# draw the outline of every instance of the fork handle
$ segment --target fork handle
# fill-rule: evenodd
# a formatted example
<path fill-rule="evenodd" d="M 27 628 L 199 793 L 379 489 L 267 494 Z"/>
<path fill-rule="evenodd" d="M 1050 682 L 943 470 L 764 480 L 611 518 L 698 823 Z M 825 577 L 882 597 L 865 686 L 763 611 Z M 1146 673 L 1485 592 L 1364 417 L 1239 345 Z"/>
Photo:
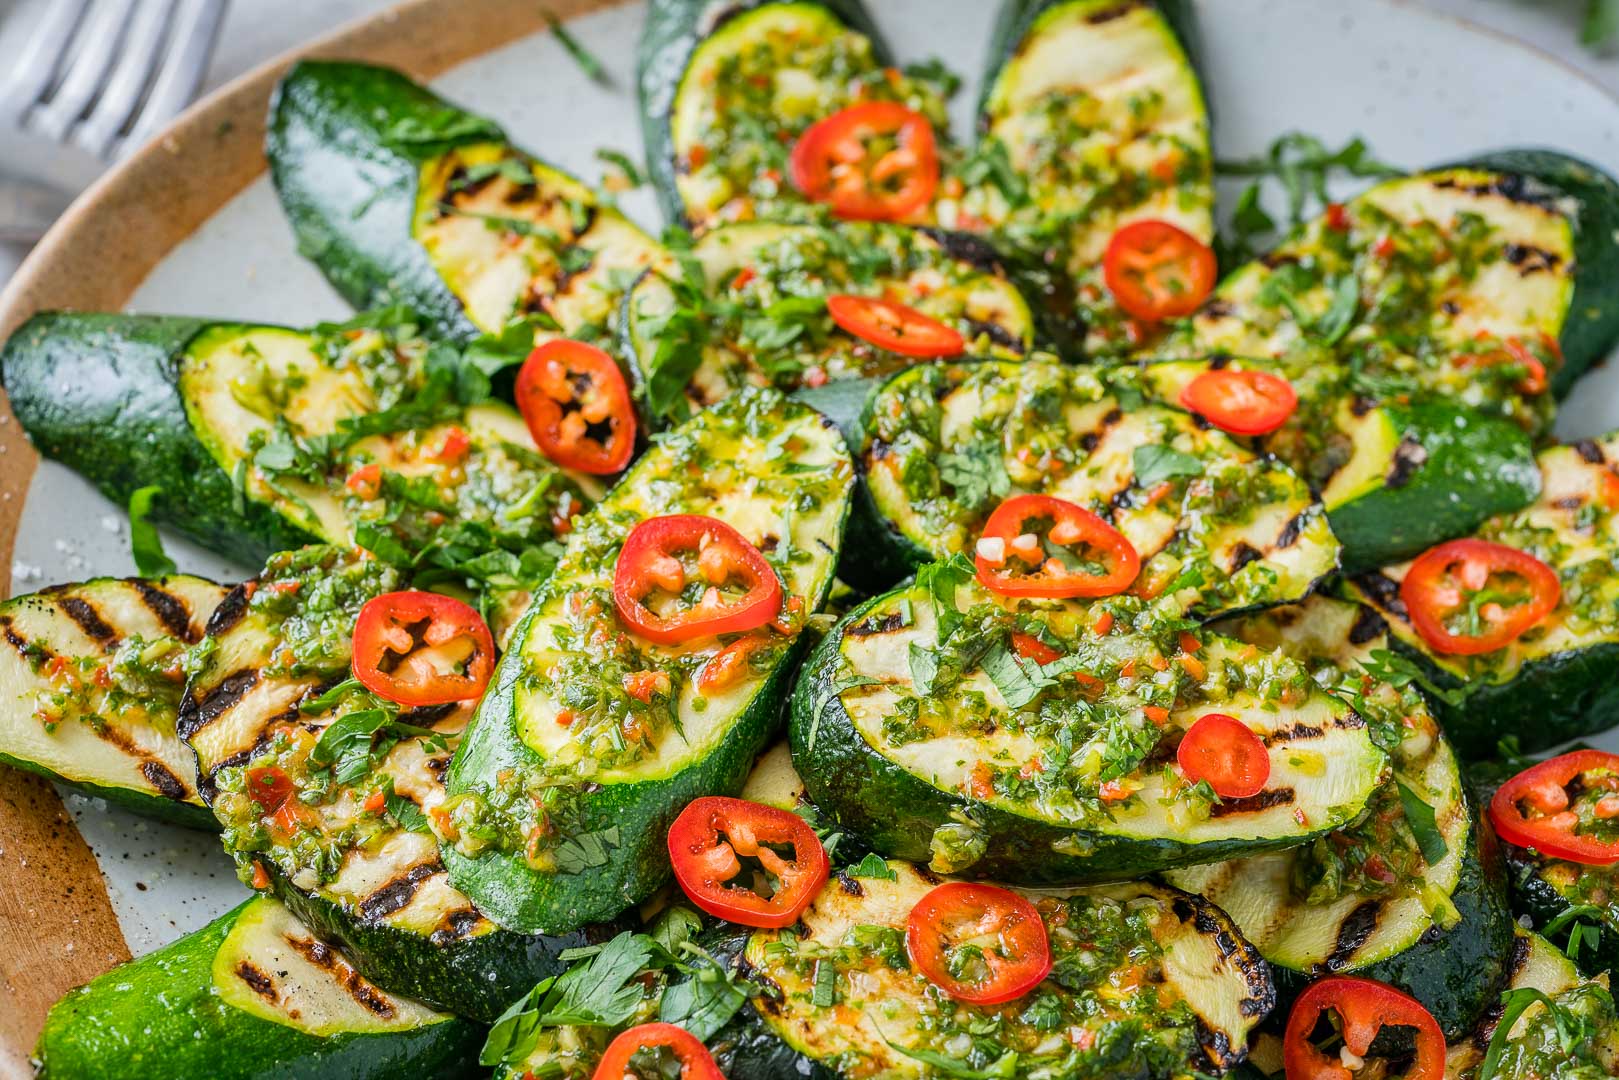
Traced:
<path fill-rule="evenodd" d="M 32 244 L 38 241 L 67 208 L 72 200 L 72 195 L 51 186 L 0 176 L 0 243 Z"/>

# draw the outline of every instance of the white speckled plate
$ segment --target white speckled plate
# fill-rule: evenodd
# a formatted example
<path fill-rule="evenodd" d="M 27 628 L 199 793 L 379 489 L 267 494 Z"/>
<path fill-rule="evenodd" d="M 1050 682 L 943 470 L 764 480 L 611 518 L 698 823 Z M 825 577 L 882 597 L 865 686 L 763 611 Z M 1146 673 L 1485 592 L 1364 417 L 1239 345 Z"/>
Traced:
<path fill-rule="evenodd" d="M 1390 0 L 1205 0 L 1199 5 L 1218 150 L 1224 158 L 1258 153 L 1281 132 L 1306 129 L 1332 144 L 1361 133 L 1382 159 L 1412 168 L 1499 146 L 1544 145 L 1572 151 L 1619 173 L 1619 104 L 1591 82 L 1544 55 L 1502 37 Z M 443 94 L 500 119 L 519 143 L 590 180 L 600 173 L 593 151 L 604 145 L 638 154 L 639 135 L 629 86 L 640 8 L 632 4 L 585 15 L 575 22 L 576 34 L 610 68 L 618 88 L 610 92 L 590 83 L 544 33 L 525 37 L 454 66 L 432 82 Z M 267 180 L 260 177 L 165 255 L 128 299 L 129 309 L 306 323 L 347 310 L 314 270 L 298 258 Z M 202 924 L 243 896 L 214 839 L 154 824 L 71 794 L 66 802 L 101 865 L 128 944 L 137 954 Z M 45 462 L 33 476 L 16 538 L 11 583 L 14 593 L 101 573 L 132 573 L 122 514 L 67 469 Z M 977 0 L 872 0 L 879 21 L 907 59 L 936 55 L 960 72 L 977 74 L 994 5 Z M 1619 428 L 1619 370 L 1610 365 L 1588 377 L 1563 412 L 1558 431 L 1567 437 Z M 182 567 L 226 580 L 245 570 L 173 540 Z M 638 192 L 624 206 L 643 223 L 656 227 L 650 197 Z M 964 132 L 974 91 L 971 84 L 958 96 L 957 132 Z M 28 295 L 28 307 L 51 303 L 49 288 Z M 19 312 L 11 309 L 0 325 L 12 325 Z M 182 155 L 170 167 L 188 167 Z"/>

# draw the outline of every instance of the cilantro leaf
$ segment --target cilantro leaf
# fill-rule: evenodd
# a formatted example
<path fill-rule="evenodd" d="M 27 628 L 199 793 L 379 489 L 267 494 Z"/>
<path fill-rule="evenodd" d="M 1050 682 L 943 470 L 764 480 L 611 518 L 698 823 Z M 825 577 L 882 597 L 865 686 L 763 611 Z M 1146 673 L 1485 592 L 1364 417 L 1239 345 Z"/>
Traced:
<path fill-rule="evenodd" d="M 967 445 L 961 452 L 946 452 L 939 455 L 938 462 L 941 479 L 952 486 L 956 500 L 968 511 L 977 511 L 1006 496 L 1012 487 L 999 444 L 994 442 L 981 442 Z"/>
<path fill-rule="evenodd" d="M 174 573 L 178 567 L 166 553 L 159 532 L 149 519 L 154 500 L 162 494 L 162 486 L 150 485 L 139 488 L 131 494 L 128 505 L 131 550 L 138 573 L 144 577 L 162 576 Z"/>
<path fill-rule="evenodd" d="M 1437 825 L 1434 808 L 1402 781 L 1396 779 L 1399 796 L 1407 821 L 1412 830 L 1425 862 L 1432 867 L 1448 854 L 1449 848 Z"/>
<path fill-rule="evenodd" d="M 1372 678 L 1398 689 L 1414 684 L 1426 695 L 1453 707 L 1460 707 L 1466 702 L 1466 687 L 1446 689 L 1433 682 L 1415 661 L 1386 648 L 1372 651 L 1362 663 L 1362 670 Z"/>

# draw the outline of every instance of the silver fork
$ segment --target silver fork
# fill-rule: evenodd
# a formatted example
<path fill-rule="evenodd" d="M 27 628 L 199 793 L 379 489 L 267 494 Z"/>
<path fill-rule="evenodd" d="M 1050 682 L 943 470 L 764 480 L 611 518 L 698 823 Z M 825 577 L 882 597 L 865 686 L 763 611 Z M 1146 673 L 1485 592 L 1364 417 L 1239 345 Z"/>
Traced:
<path fill-rule="evenodd" d="M 222 22 L 226 0 L 52 0 L 8 80 L 0 85 L 0 125 L 57 142 L 74 144 L 103 159 L 112 160 L 142 144 L 192 101 L 201 83 Z M 31 222 L 11 222 L 3 231 L 14 235 L 34 231 Z M 0 176 L 0 195 L 13 182 Z M 8 199 L 0 197 L 1 214 Z"/>

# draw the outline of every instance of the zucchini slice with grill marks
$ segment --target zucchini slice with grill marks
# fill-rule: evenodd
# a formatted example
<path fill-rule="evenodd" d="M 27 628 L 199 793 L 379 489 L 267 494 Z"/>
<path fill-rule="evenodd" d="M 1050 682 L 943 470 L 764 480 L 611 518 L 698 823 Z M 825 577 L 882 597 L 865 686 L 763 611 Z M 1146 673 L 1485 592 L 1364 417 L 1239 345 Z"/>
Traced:
<path fill-rule="evenodd" d="M 845 379 L 885 376 L 919 361 L 878 347 L 838 327 L 827 310 L 825 298 L 838 293 L 880 297 L 910 306 L 960 333 L 970 354 L 1012 360 L 1022 359 L 1034 346 L 1034 318 L 1026 301 L 1001 270 L 992 252 L 973 239 L 869 224 L 826 226 L 749 223 L 713 228 L 689 252 L 702 280 L 689 280 L 684 272 L 647 274 L 627 295 L 624 312 L 626 348 L 654 418 L 679 420 L 746 385 L 772 385 L 784 391 Z"/>
<path fill-rule="evenodd" d="M 205 663 L 188 687 L 178 729 L 198 755 L 204 794 L 223 828 L 223 840 L 245 880 L 267 875 L 278 896 L 325 939 L 346 949 L 359 970 L 380 986 L 486 1022 L 540 979 L 560 971 L 559 952 L 588 943 L 584 933 L 548 939 L 499 930 L 448 882 L 430 821 L 444 802 L 444 776 L 472 705 L 397 710 L 350 679 L 350 642 L 358 610 L 373 596 L 407 587 L 398 570 L 353 548 L 313 547 L 274 556 L 259 577 L 233 591 L 215 612 L 204 647 Z M 280 784 L 288 790 L 285 800 L 268 800 L 256 793 Z"/>
<path fill-rule="evenodd" d="M 1549 998 L 1557 1013 L 1548 1012 L 1544 1001 L 1532 1002 L 1512 1023 L 1491 1080 L 1574 1080 L 1619 1075 L 1619 1015 L 1605 980 L 1584 980 L 1563 953 L 1537 935 L 1518 928 L 1509 959 L 1508 991 L 1535 990 Z M 1447 1080 L 1477 1080 L 1503 1013 L 1497 1005 L 1465 1040 L 1449 1043 L 1445 1074 Z"/>
<path fill-rule="evenodd" d="M 1408 565 L 1395 566 L 1349 578 L 1351 594 L 1375 608 L 1388 620 L 1396 648 L 1416 661 L 1436 685 L 1452 693 L 1431 702 L 1451 740 L 1466 758 L 1492 755 L 1503 738 L 1515 737 L 1522 752 L 1533 752 L 1619 724 L 1619 586 L 1614 570 L 1619 563 L 1619 433 L 1544 450 L 1538 457 L 1542 493 L 1530 507 L 1486 521 L 1475 536 L 1529 552 L 1557 571 L 1562 590 L 1556 610 L 1505 648 L 1473 656 L 1445 655 L 1431 649 L 1410 623 L 1399 589 Z"/>
<path fill-rule="evenodd" d="M 990 512 L 1009 494 L 1032 491 L 1070 500 L 1105 517 L 1129 539 L 1142 559 L 1139 586 L 1155 593 L 1174 585 L 1184 606 L 1206 616 L 1300 599 L 1337 566 L 1338 547 L 1321 508 L 1300 479 L 1283 464 L 1255 453 L 1185 412 L 1145 402 L 1133 372 L 1032 361 L 1022 364 L 994 362 L 925 364 L 893 376 L 867 403 L 856 461 L 865 478 L 857 524 L 863 531 L 841 573 L 855 582 L 884 589 L 924 562 L 971 549 Z"/>
<path fill-rule="evenodd" d="M 1272 1008 L 1274 992 L 1266 965 L 1217 908 L 1180 891 L 1143 882 L 1083 890 L 1024 890 L 1044 917 L 1055 963 L 1051 974 L 1013 1008 L 964 1005 L 944 997 L 911 965 L 904 940 L 909 910 L 942 878 L 903 862 L 890 861 L 887 878 L 838 876 L 828 883 L 792 929 L 744 932 L 719 949 L 750 982 L 776 992 L 754 997 L 710 1043 L 724 1074 L 756 1080 L 833 1080 L 837 1077 L 916 1077 L 946 1075 L 1065 1076 L 1151 1080 L 1222 1071 L 1242 1061 L 1250 1029 Z"/>
<path fill-rule="evenodd" d="M 726 399 L 660 438 L 595 509 L 575 520 L 561 560 L 520 623 L 449 771 L 448 838 L 442 849 L 454 883 L 499 923 L 512 929 L 558 933 L 616 914 L 653 893 L 669 876 L 665 837 L 671 820 L 693 797 L 740 791 L 754 759 L 776 729 L 802 645 L 803 616 L 818 610 L 831 588 L 854 476 L 845 443 L 832 422 L 772 390 L 750 389 Z M 611 594 L 618 547 L 639 521 L 670 514 L 707 514 L 729 524 L 763 552 L 782 580 L 785 607 L 778 623 L 741 636 L 698 637 L 677 645 L 658 645 L 636 636 L 618 620 Z M 749 657 L 725 679 L 724 650 Z"/>
<path fill-rule="evenodd" d="M 259 896 L 172 944 L 117 968 L 68 993 L 50 1010 L 35 1050 L 39 1076 L 55 1080 L 113 1080 L 133 1076 L 204 1076 L 225 1080 L 315 1080 L 336 1076 L 358 1080 L 398 1076 L 402 1070 L 425 1076 L 458 1075 L 475 1064 L 481 1031 L 476 1025 L 386 992 L 363 977 L 342 953 L 324 941 L 275 900 Z"/>
<path fill-rule="evenodd" d="M 176 575 L 152 579 L 99 578 L 83 583 L 58 586 L 0 603 L 0 760 L 148 815 L 200 828 L 213 828 L 214 821 L 197 792 L 195 758 L 176 733 L 176 719 L 185 683 L 184 651 L 202 638 L 207 621 L 227 590 L 197 577 Z"/>
<path fill-rule="evenodd" d="M 648 170 L 669 219 L 689 225 L 696 233 L 727 220 L 821 220 L 824 209 L 806 201 L 787 178 L 789 148 L 812 123 L 851 105 L 868 100 L 897 100 L 926 114 L 941 138 L 948 129 L 945 98 L 934 83 L 895 72 L 889 51 L 860 0 L 652 0 L 637 54 L 639 101 Z"/>
<path fill-rule="evenodd" d="M 1302 844 L 1359 818 L 1388 777 L 1388 761 L 1352 707 L 1321 690 L 1298 661 L 1199 629 L 1168 602 L 1152 606 L 1127 595 L 1087 605 L 1072 601 L 1010 601 L 981 589 L 963 558 L 923 569 L 918 580 L 856 608 L 815 650 L 794 694 L 790 731 L 793 759 L 814 805 L 883 854 L 928 863 L 937 871 L 1047 884 L 1108 880 Z M 1173 760 L 1180 737 L 1200 716 L 1217 712 L 1238 718 L 1269 748 L 1270 772 L 1264 788 L 1249 798 L 1220 800 L 1204 784 L 1190 783 Z M 1014 634 L 1033 638 L 1061 656 L 1045 666 L 1020 656 Z"/>
<path fill-rule="evenodd" d="M 1068 278 L 1085 353 L 1092 358 L 1121 358 L 1142 345 L 1142 328 L 1118 307 L 1102 280 L 1102 257 L 1116 229 L 1138 219 L 1168 220 L 1204 243 L 1212 243 L 1214 198 L 1208 115 L 1194 65 L 1190 4 L 1176 0 L 1003 0 L 995 25 L 979 119 L 980 142 L 960 175 L 989 177 L 966 185 L 963 193 L 946 192 L 935 209 L 940 226 L 989 233 L 1018 263 L 1057 263 Z"/>
<path fill-rule="evenodd" d="M 1393 764 L 1393 776 L 1372 798 L 1367 813 L 1344 828 L 1298 848 L 1168 872 L 1169 883 L 1201 895 L 1228 912 L 1275 969 L 1279 991 L 1288 997 L 1313 976 L 1352 973 L 1397 985 L 1422 1001 L 1450 1037 L 1464 1032 L 1494 1000 L 1502 982 L 1512 923 L 1503 872 L 1493 844 L 1480 839 L 1480 826 L 1453 754 L 1415 687 L 1398 688 L 1370 678 L 1363 669 L 1389 644 L 1380 618 L 1360 605 L 1314 596 L 1305 602 L 1223 622 L 1217 628 L 1238 640 L 1285 653 L 1307 666 L 1322 688 L 1348 696 Z"/>
<path fill-rule="evenodd" d="M 512 146 L 494 123 L 450 104 L 394 70 L 349 62 L 301 61 L 281 81 L 271 107 L 267 146 L 273 181 L 303 253 L 312 259 L 342 295 L 360 309 L 402 304 L 423 314 L 436 337 L 460 341 L 501 332 L 514 317 L 537 316 L 543 325 L 583 340 L 607 340 L 611 315 L 630 280 L 665 257 L 660 246 L 577 180 Z"/>
<path fill-rule="evenodd" d="M 459 366 L 452 353 L 429 347 L 409 321 L 373 326 L 374 318 L 311 330 L 138 316 L 50 313 L 34 317 L 12 338 L 1 361 L 9 399 L 40 451 L 85 474 L 120 504 L 146 484 L 163 488 L 153 514 L 222 553 L 259 562 L 271 551 L 313 540 L 350 544 L 363 531 L 403 559 L 432 548 L 443 517 L 456 519 L 457 547 L 480 553 L 507 552 L 525 580 L 539 576 L 544 561 L 536 549 L 601 486 L 591 478 L 564 473 L 537 451 L 526 425 L 513 407 L 494 400 L 457 401 Z"/>
<path fill-rule="evenodd" d="M 1466 533 L 1494 514 L 1520 509 L 1538 492 L 1530 460 L 1531 440 L 1549 428 L 1553 395 L 1619 333 L 1619 309 L 1593 298 L 1593 290 L 1612 277 L 1612 255 L 1595 249 L 1588 229 L 1619 211 L 1589 193 L 1602 187 L 1588 168 L 1584 202 L 1532 173 L 1459 166 L 1382 183 L 1302 228 L 1274 251 L 1228 276 L 1211 299 L 1154 354 L 1193 360 L 1153 371 L 1160 392 L 1174 401 L 1185 383 L 1211 363 L 1256 363 L 1272 367 L 1294 382 L 1302 403 L 1290 422 L 1264 442 L 1321 492 L 1353 570 L 1405 559 L 1441 540 Z M 1576 352 L 1572 361 L 1560 349 L 1565 339 Z M 1588 300 L 1584 308 L 1572 306 L 1577 293 Z"/>

